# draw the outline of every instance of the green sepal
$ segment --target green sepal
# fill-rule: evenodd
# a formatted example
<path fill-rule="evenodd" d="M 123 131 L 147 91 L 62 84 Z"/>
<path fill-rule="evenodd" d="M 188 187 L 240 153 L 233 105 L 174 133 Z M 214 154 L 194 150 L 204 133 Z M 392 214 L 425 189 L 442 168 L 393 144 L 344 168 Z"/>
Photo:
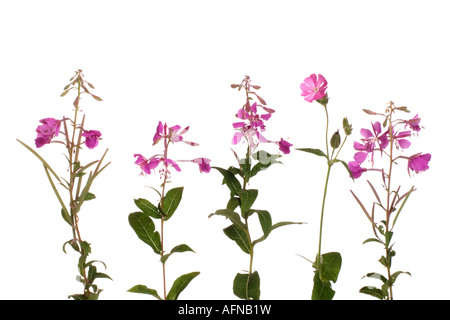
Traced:
<path fill-rule="evenodd" d="M 177 278 L 174 282 L 171 289 L 170 290 L 167 295 L 167 300 L 177 300 L 179 295 L 187 286 L 194 278 L 200 274 L 200 272 L 190 272 L 192 273 L 185 274 Z"/>
<path fill-rule="evenodd" d="M 238 273 L 234 279 L 233 284 L 233 293 L 238 297 L 242 299 L 251 300 L 260 300 L 260 278 L 258 272 L 254 271 L 251 275 L 247 274 L 249 273 L 243 274 Z"/>

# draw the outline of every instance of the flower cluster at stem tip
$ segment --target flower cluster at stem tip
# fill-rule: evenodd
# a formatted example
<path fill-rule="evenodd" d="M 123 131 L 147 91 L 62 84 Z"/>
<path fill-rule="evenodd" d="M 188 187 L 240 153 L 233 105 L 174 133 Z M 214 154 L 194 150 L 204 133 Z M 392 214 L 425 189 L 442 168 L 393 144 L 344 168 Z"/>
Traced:
<path fill-rule="evenodd" d="M 354 148 L 356 151 L 352 161 L 347 164 L 354 178 L 359 178 L 362 174 L 370 169 L 361 166 L 366 160 L 374 165 L 374 155 L 377 150 L 382 155 L 386 153 L 386 148 L 392 143 L 399 150 L 404 150 L 409 148 L 412 143 L 408 140 L 413 134 L 417 134 L 421 129 L 419 116 L 417 115 L 409 120 L 399 120 L 394 122 L 383 131 L 382 126 L 378 121 L 371 124 L 372 130 L 363 128 L 359 131 L 363 137 L 360 142 L 354 142 Z M 411 174 L 411 170 L 418 174 L 429 169 L 428 163 L 431 159 L 431 154 L 427 153 L 426 154 L 418 153 L 408 157 L 399 156 L 395 159 L 403 158 L 408 160 L 407 165 L 408 174 Z M 371 114 L 376 113 L 365 111 Z"/>
<path fill-rule="evenodd" d="M 167 174 L 171 173 L 168 170 L 169 166 L 173 168 L 178 172 L 182 171 L 177 162 L 192 162 L 197 164 L 201 173 L 209 173 L 211 169 L 210 164 L 211 160 L 203 157 L 190 160 L 179 160 L 175 161 L 167 157 L 167 152 L 170 141 L 171 143 L 183 142 L 192 146 L 198 146 L 196 142 L 185 141 L 182 135 L 188 131 L 190 127 L 187 127 L 180 131 L 181 127 L 177 125 L 170 127 L 160 121 L 159 122 L 153 140 L 153 145 L 155 145 L 162 140 L 164 141 L 164 154 L 156 154 L 148 159 L 140 154 L 133 154 L 136 159 L 135 163 L 141 168 L 141 174 L 151 174 L 151 170 L 156 169 L 161 162 L 165 168 L 161 169 Z"/>

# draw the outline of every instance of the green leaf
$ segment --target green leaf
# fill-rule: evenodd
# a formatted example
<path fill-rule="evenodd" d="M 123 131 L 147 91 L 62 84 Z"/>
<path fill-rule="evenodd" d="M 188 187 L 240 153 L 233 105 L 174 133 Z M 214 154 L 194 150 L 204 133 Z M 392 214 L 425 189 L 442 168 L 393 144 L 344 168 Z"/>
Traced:
<path fill-rule="evenodd" d="M 165 220 L 168 220 L 173 214 L 177 208 L 181 200 L 184 187 L 177 187 L 179 188 L 174 188 L 168 191 L 162 201 L 163 201 L 162 206 L 162 210 L 165 216 Z"/>
<path fill-rule="evenodd" d="M 144 213 L 151 217 L 155 218 L 156 219 L 161 219 L 161 214 L 156 206 L 154 205 L 149 201 L 145 199 L 139 198 L 140 199 L 135 199 L 134 201 L 137 207 Z"/>
<path fill-rule="evenodd" d="M 187 286 L 194 278 L 200 274 L 200 272 L 193 272 L 181 276 L 175 280 L 172 286 L 172 287 L 167 295 L 167 300 L 177 300 L 179 295 Z"/>
<path fill-rule="evenodd" d="M 228 187 L 231 193 L 231 194 L 236 196 L 238 195 L 238 191 L 242 190 L 242 187 L 240 183 L 237 179 L 234 174 L 229 171 L 219 167 L 211 167 L 217 170 L 222 174 L 224 178 L 224 182 Z"/>
<path fill-rule="evenodd" d="M 392 286 L 395 282 L 397 278 L 400 274 L 409 274 L 407 275 L 411 276 L 411 273 L 410 272 L 398 271 L 394 273 L 391 275 L 390 282 Z"/>
<path fill-rule="evenodd" d="M 247 226 L 241 221 L 240 216 L 239 214 L 229 209 L 219 209 L 214 213 L 209 215 L 210 218 L 213 215 L 219 215 L 224 216 L 229 219 L 230 219 L 232 223 L 238 227 L 238 228 L 244 230 L 242 231 L 246 231 L 247 230 Z"/>
<path fill-rule="evenodd" d="M 320 278 L 318 271 L 316 271 L 313 280 L 314 286 L 313 284 L 313 289 L 312 293 L 311 300 L 332 300 L 335 294 L 335 292 L 331 287 L 331 282 L 329 281 L 322 281 Z"/>
<path fill-rule="evenodd" d="M 387 280 L 385 276 L 384 278 L 384 276 L 380 274 L 375 272 L 370 272 L 372 273 L 368 273 L 365 277 L 374 278 L 372 279 L 377 279 L 381 280 L 384 284 Z"/>
<path fill-rule="evenodd" d="M 130 213 L 129 218 L 129 223 L 136 233 L 139 238 L 144 242 L 150 246 L 156 254 L 161 254 L 161 242 L 159 233 L 155 230 L 155 226 L 153 222 L 150 217 L 141 212 Z"/>
<path fill-rule="evenodd" d="M 257 212 L 261 227 L 265 237 L 267 237 L 272 230 L 272 221 L 271 216 L 269 212 L 265 210 L 253 210 Z"/>
<path fill-rule="evenodd" d="M 332 281 L 336 283 L 341 268 L 342 262 L 342 258 L 339 252 L 330 252 L 328 253 L 322 254 L 321 271 L 321 272 L 320 276 L 322 281 Z"/>
<path fill-rule="evenodd" d="M 238 297 L 242 299 L 251 300 L 260 300 L 260 278 L 257 270 L 250 275 L 247 273 L 243 274 L 238 273 L 235 278 L 233 282 L 233 293 Z"/>
<path fill-rule="evenodd" d="M 318 156 L 321 156 L 327 158 L 326 154 L 322 151 L 320 149 L 306 148 L 297 148 L 295 149 L 301 151 L 314 154 Z"/>
<path fill-rule="evenodd" d="M 279 222 L 271 226 L 270 232 L 269 232 L 266 234 L 265 234 L 260 238 L 254 241 L 253 240 L 253 245 L 255 245 L 260 242 L 266 239 L 267 237 L 270 233 L 271 232 L 276 229 L 283 226 L 295 224 L 305 224 L 302 222 L 291 222 L 285 221 L 283 222 Z M 256 211 L 258 210 L 253 210 Z M 261 223 L 261 220 L 260 221 Z"/>
<path fill-rule="evenodd" d="M 342 160 L 337 159 L 334 161 L 342 163 L 343 165 L 346 169 L 349 174 L 349 175 L 354 181 L 353 175 L 349 168 L 347 163 L 346 162 Z"/>
<path fill-rule="evenodd" d="M 227 235 L 232 241 L 233 239 L 236 243 L 245 253 L 250 254 L 252 247 L 248 235 L 248 233 L 234 224 L 233 224 L 228 227 L 224 229 L 223 230 L 226 236 Z"/>
<path fill-rule="evenodd" d="M 384 243 L 378 239 L 376 238 L 370 238 L 366 239 L 363 243 L 364 244 L 370 242 L 377 242 L 384 245 Z"/>
<path fill-rule="evenodd" d="M 382 300 L 387 296 L 382 290 L 372 286 L 365 286 L 359 290 L 359 292 L 365 294 L 370 295 L 379 299 Z"/>
<path fill-rule="evenodd" d="M 95 199 L 96 197 L 93 193 L 87 192 L 87 193 L 84 200 L 87 201 Z"/>
<path fill-rule="evenodd" d="M 231 197 L 227 204 L 227 209 L 234 211 L 240 204 L 240 198 L 235 197 Z"/>
<path fill-rule="evenodd" d="M 158 300 L 162 300 L 162 299 L 158 294 L 156 290 L 152 289 L 149 288 L 144 285 L 136 285 L 128 290 L 128 292 L 139 293 L 144 294 L 148 294 L 158 299 Z"/>
<path fill-rule="evenodd" d="M 238 191 L 239 198 L 240 198 L 242 218 L 248 218 L 249 214 L 249 211 L 251 207 L 254 203 L 258 195 L 258 190 L 254 189 L 251 189 L 247 190 L 242 190 Z"/>
<path fill-rule="evenodd" d="M 175 247 L 171 250 L 169 254 L 166 254 L 161 257 L 161 262 L 164 264 L 170 256 L 171 255 L 174 253 L 179 252 L 184 252 L 188 251 L 195 252 L 190 247 L 185 244 L 182 244 Z"/>
<path fill-rule="evenodd" d="M 262 170 L 266 169 L 272 165 L 273 164 L 278 164 L 282 163 L 276 160 L 282 156 L 280 155 L 273 155 L 264 151 L 261 150 L 251 155 L 254 159 L 259 161 L 259 162 L 255 164 L 251 170 L 251 177 L 255 176 L 256 174 Z"/>

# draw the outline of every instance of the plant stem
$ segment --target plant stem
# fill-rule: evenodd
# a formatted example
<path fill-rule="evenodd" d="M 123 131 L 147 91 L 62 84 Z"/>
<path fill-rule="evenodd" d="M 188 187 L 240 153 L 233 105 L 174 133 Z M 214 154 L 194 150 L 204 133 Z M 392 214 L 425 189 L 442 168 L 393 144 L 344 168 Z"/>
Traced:
<path fill-rule="evenodd" d="M 329 162 L 326 178 L 324 191 L 322 205 L 320 222 L 319 239 L 318 257 L 317 262 L 317 269 L 319 273 L 319 277 L 321 274 L 321 254 L 322 234 L 323 224 L 324 210 L 326 197 L 328 184 L 331 168 L 332 165 Z"/>
<path fill-rule="evenodd" d="M 164 179 L 162 186 L 161 200 L 160 201 L 161 210 L 163 210 L 163 204 L 165 193 L 165 188 L 167 180 L 168 168 L 167 163 L 164 161 Z M 164 253 L 164 217 L 165 216 L 161 217 L 161 257 L 163 257 Z M 166 262 L 162 263 L 163 283 L 163 296 L 165 301 L 167 297 L 166 292 L 166 284 L 165 267 L 165 263 Z M 164 141 L 164 160 L 167 158 L 168 151 L 168 147 L 169 143 L 167 138 L 165 136 Z"/>

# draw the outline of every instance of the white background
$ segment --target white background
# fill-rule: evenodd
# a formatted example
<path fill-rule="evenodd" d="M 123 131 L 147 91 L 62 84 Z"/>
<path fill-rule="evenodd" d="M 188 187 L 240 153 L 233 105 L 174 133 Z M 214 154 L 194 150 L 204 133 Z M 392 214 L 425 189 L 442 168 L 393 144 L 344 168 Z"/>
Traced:
<path fill-rule="evenodd" d="M 172 159 L 209 157 L 213 165 L 227 167 L 236 163 L 230 150 L 236 111 L 244 102 L 244 93 L 230 88 L 230 83 L 238 83 L 247 75 L 262 89 L 258 92 L 276 112 L 269 121 L 265 137 L 275 140 L 283 137 L 298 147 L 324 148 L 325 117 L 322 106 L 302 100 L 299 84 L 312 73 L 321 73 L 329 82 L 330 133 L 340 128 L 343 116 L 347 116 L 355 130 L 340 156 L 348 162 L 353 157 L 353 141 L 360 139 L 359 130 L 375 120 L 361 111 L 362 107 L 382 112 L 389 100 L 412 109 L 411 118 L 418 112 L 425 127 L 405 155 L 421 152 L 432 153 L 429 171 L 409 178 L 403 161 L 396 168 L 395 184 L 402 184 L 405 192 L 413 183 L 418 189 L 409 200 L 395 228 L 394 270 L 411 271 L 412 277 L 400 275 L 394 288 L 394 299 L 448 299 L 448 192 L 448 155 L 449 83 L 448 10 L 445 1 L 220 1 L 2 1 L 0 8 L 0 104 L 2 112 L 0 167 L 2 171 L 0 199 L 1 299 L 66 299 L 68 295 L 81 292 L 82 285 L 75 281 L 77 256 L 71 249 L 64 255 L 61 245 L 71 237 L 70 227 L 61 219 L 60 208 L 39 161 L 16 141 L 17 137 L 33 147 L 39 119 L 49 117 L 73 116 L 73 93 L 63 98 L 58 97 L 76 69 L 81 68 L 103 103 L 86 97 L 79 105 L 86 113 L 86 128 L 100 130 L 104 137 L 98 148 L 81 154 L 83 163 L 99 158 L 107 146 L 110 165 L 91 187 L 98 199 L 84 204 L 80 217 L 81 237 L 93 244 L 91 258 L 105 261 L 113 281 L 100 279 L 101 299 L 154 299 L 148 296 L 125 292 L 136 284 L 145 284 L 162 294 L 161 267 L 158 257 L 136 235 L 128 223 L 128 214 L 137 210 L 132 199 L 144 197 L 156 202 L 155 193 L 148 186 L 157 187 L 160 182 L 156 175 L 141 177 L 132 155 L 139 152 L 148 157 L 161 150 L 150 145 L 158 120 L 191 128 L 184 138 L 200 143 L 200 147 L 176 146 Z M 253 179 L 252 186 L 261 192 L 254 207 L 271 211 L 273 221 L 304 221 L 308 224 L 278 229 L 256 248 L 254 266 L 261 276 L 261 299 L 310 299 L 313 269 L 300 255 L 313 259 L 317 251 L 319 214 L 326 170 L 325 159 L 295 151 L 282 159 L 284 166 L 275 166 Z M 180 299 L 235 299 L 231 284 L 236 273 L 248 269 L 248 257 L 221 230 L 230 224 L 221 217 L 207 218 L 210 213 L 225 206 L 229 194 L 218 173 L 200 174 L 196 165 L 181 163 L 182 172 L 174 174 L 172 186 L 185 186 L 182 204 L 165 228 L 166 249 L 185 242 L 197 252 L 172 255 L 167 264 L 168 287 L 182 273 L 202 272 L 181 295 Z M 369 271 L 385 272 L 377 261 L 382 254 L 381 246 L 361 242 L 372 235 L 369 223 L 348 190 L 353 189 L 370 208 L 374 198 L 365 180 L 369 178 L 380 189 L 379 175 L 366 175 L 353 183 L 341 165 L 332 168 L 325 214 L 323 252 L 339 251 L 344 259 L 334 299 L 372 299 L 357 292 L 362 286 L 377 283 L 361 277 Z M 63 147 L 55 143 L 37 150 L 63 176 L 67 173 Z M 268 145 L 265 150 L 276 153 L 276 146 Z M 257 220 L 252 220 L 255 232 L 259 232 Z"/>

